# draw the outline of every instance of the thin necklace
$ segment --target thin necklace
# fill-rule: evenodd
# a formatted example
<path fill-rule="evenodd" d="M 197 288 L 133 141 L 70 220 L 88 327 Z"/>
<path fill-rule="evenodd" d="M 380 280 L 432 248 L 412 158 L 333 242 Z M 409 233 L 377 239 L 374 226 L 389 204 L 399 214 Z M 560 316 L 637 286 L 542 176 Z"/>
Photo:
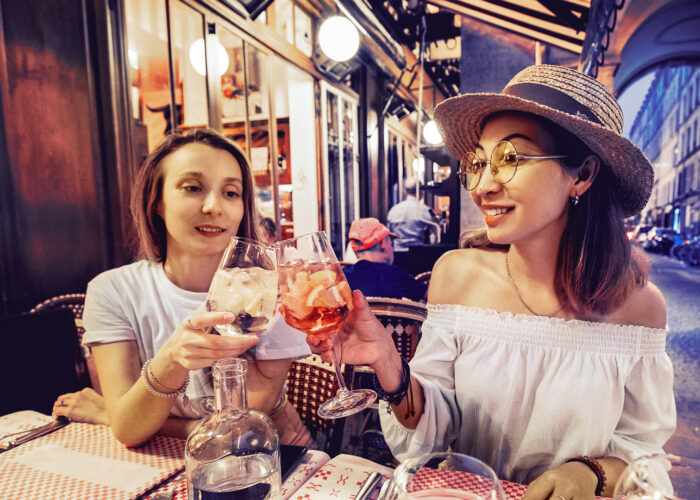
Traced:
<path fill-rule="evenodd" d="M 566 298 L 561 302 L 559 308 L 551 314 L 541 314 L 534 311 L 524 300 L 517 285 L 514 280 L 509 267 L 508 252 L 505 252 L 505 259 L 507 275 L 516 292 L 518 298 L 524 307 L 531 313 L 536 316 L 542 316 L 553 317 L 557 315 L 563 308 L 563 307 L 566 302 Z"/>

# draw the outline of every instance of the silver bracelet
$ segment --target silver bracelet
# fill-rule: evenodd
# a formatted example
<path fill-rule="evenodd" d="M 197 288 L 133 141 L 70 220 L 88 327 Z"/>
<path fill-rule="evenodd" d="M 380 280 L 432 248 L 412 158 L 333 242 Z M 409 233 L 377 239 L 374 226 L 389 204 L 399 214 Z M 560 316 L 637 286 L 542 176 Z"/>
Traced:
<path fill-rule="evenodd" d="M 157 397 L 164 398 L 172 398 L 176 397 L 180 394 L 184 394 L 187 388 L 190 379 L 189 374 L 186 378 L 182 385 L 175 391 L 166 393 L 158 391 L 153 385 L 149 379 L 148 375 L 150 364 L 152 360 L 150 359 L 143 364 L 141 372 L 141 376 L 148 391 L 152 394 Z"/>

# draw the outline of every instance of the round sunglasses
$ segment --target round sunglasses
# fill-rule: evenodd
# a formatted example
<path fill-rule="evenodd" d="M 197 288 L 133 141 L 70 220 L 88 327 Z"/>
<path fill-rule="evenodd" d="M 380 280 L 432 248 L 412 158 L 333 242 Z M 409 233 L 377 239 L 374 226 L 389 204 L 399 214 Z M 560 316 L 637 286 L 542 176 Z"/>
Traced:
<path fill-rule="evenodd" d="M 459 164 L 458 175 L 461 184 L 469 191 L 473 190 L 478 186 L 485 168 L 490 165 L 491 173 L 495 181 L 501 184 L 505 184 L 512 180 L 516 174 L 519 161 L 533 159 L 562 159 L 568 157 L 561 155 L 525 155 L 518 153 L 513 144 L 508 141 L 501 141 L 494 147 L 489 161 L 482 160 L 475 152 L 469 152 Z"/>

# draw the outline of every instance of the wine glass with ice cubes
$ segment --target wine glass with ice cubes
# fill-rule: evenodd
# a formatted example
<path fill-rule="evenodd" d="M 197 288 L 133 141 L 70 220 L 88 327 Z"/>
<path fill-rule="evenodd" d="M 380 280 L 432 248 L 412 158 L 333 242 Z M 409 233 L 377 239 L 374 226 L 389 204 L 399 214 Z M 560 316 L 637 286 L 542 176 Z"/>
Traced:
<path fill-rule="evenodd" d="M 206 311 L 229 312 L 236 316 L 231 323 L 214 326 L 221 335 L 244 337 L 250 335 L 257 335 L 267 330 L 270 322 L 275 314 L 278 296 L 278 279 L 274 247 L 258 241 L 240 237 L 232 237 L 223 255 L 210 285 L 206 302 Z M 203 417 L 213 412 L 215 408 L 214 399 L 211 395 L 190 400 L 190 409 L 199 416 Z"/>
<path fill-rule="evenodd" d="M 207 311 L 234 313 L 235 317 L 231 323 L 216 325 L 216 329 L 222 336 L 240 336 L 257 335 L 267 330 L 270 320 L 274 317 L 278 295 L 278 279 L 274 247 L 257 241 L 239 237 L 232 237 L 215 273 L 208 292 L 206 304 Z"/>
<path fill-rule="evenodd" d="M 286 322 L 291 326 L 313 336 L 338 342 L 335 338 L 347 316 L 352 303 L 352 292 L 324 232 L 318 232 L 277 242 L 276 249 L 280 286 L 281 310 Z M 375 401 L 377 396 L 375 392 L 367 389 L 349 391 L 339 370 L 338 356 L 341 345 L 337 344 L 333 350 L 334 356 L 332 361 L 340 389 L 338 395 L 324 403 L 318 410 L 319 417 L 331 419 L 343 417 L 363 410 Z"/>

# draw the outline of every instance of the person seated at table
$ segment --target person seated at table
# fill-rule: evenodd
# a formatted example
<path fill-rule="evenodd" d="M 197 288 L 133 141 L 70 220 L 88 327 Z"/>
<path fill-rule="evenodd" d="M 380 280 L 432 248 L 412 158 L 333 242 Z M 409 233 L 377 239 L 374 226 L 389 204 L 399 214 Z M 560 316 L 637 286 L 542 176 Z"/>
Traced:
<path fill-rule="evenodd" d="M 403 298 L 419 301 L 425 299 L 428 287 L 425 283 L 417 280 L 412 275 L 393 264 L 394 253 L 392 240 L 394 236 L 385 225 L 375 218 L 362 218 L 352 222 L 348 235 L 352 248 L 358 259 L 355 264 L 344 266 L 343 271 L 352 290 L 358 289 L 362 291 L 365 296 Z"/>
<path fill-rule="evenodd" d="M 309 433 L 284 395 L 285 380 L 293 358 L 308 355 L 303 333 L 288 327 L 278 314 L 269 330 L 256 337 L 230 337 L 207 333 L 208 328 L 235 319 L 232 313 L 206 312 L 203 307 L 208 288 L 223 252 L 233 235 L 258 240 L 258 218 L 253 205 L 253 186 L 248 159 L 237 144 L 215 131 L 199 129 L 183 134 L 169 134 L 147 158 L 137 176 L 132 195 L 132 211 L 142 260 L 100 274 L 88 284 L 83 318 L 85 331 L 83 342 L 91 347 L 100 380 L 108 420 L 117 439 L 129 446 L 142 445 L 156 433 L 186 438 L 198 421 L 197 398 L 214 394 L 208 369 L 217 359 L 245 355 L 252 358 L 248 364 L 247 383 L 249 406 L 270 415 L 278 429 L 282 443 L 312 445 Z"/>
<path fill-rule="evenodd" d="M 407 252 L 410 246 L 423 244 L 425 229 L 431 230 L 436 226 L 437 220 L 432 210 L 421 200 L 417 197 L 419 188 L 418 178 L 410 177 L 404 181 L 405 200 L 393 206 L 387 216 L 387 225 L 396 236 L 395 245 L 395 252 Z"/>
<path fill-rule="evenodd" d="M 354 292 L 354 306 L 340 333 L 343 363 L 371 365 L 382 401 L 379 411 L 385 439 L 399 460 L 448 447 L 490 463 L 500 478 L 529 485 L 523 500 L 564 500 L 611 496 L 617 478 L 631 458 L 660 452 L 676 427 L 672 364 L 665 350 L 666 306 L 660 290 L 648 281 L 642 254 L 633 253 L 624 231 L 623 218 L 637 214 L 647 203 L 653 184 L 653 168 L 638 148 L 621 135 L 622 111 L 611 93 L 595 79 L 563 66 L 537 65 L 519 72 L 500 94 L 464 94 L 438 104 L 434 115 L 449 150 L 461 160 L 460 179 L 484 217 L 487 228 L 438 260 L 433 270 L 422 337 L 409 367 L 399 356 L 391 338 L 372 314 L 359 292 Z M 307 336 L 313 350 L 329 360 L 331 346 Z"/>
<path fill-rule="evenodd" d="M 268 244 L 273 245 L 277 239 L 277 226 L 275 222 L 272 218 L 268 217 L 263 217 L 261 216 L 259 220 L 260 232 L 260 240 Z"/>

